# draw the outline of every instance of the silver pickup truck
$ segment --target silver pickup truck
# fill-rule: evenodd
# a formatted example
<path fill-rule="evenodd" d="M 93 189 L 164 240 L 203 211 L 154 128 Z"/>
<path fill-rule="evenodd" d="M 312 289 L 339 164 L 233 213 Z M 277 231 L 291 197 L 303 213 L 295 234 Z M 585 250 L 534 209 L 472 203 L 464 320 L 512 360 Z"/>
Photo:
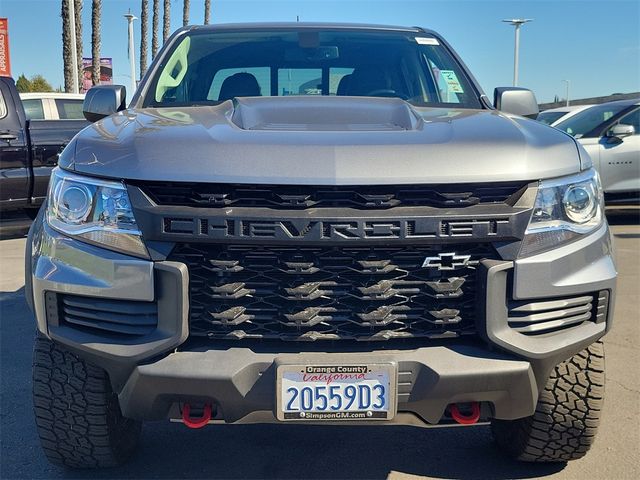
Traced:
<path fill-rule="evenodd" d="M 92 122 L 66 147 L 52 176 L 47 200 L 28 236 L 25 292 L 38 323 L 33 368 L 35 417 L 44 451 L 51 462 L 70 467 L 105 467 L 125 462 L 137 445 L 143 420 L 171 419 L 194 429 L 217 423 L 446 426 L 490 424 L 498 446 L 517 459 L 528 461 L 566 461 L 584 456 L 594 439 L 604 395 L 604 356 L 601 338 L 611 327 L 616 279 L 610 232 L 604 215 L 601 183 L 585 150 L 570 135 L 526 118 L 538 114 L 533 93 L 519 88 L 496 88 L 493 105 L 444 38 L 426 29 L 383 26 L 292 23 L 219 25 L 181 28 L 166 42 L 126 109 L 124 86 L 98 86 L 87 93 L 83 113 Z"/>

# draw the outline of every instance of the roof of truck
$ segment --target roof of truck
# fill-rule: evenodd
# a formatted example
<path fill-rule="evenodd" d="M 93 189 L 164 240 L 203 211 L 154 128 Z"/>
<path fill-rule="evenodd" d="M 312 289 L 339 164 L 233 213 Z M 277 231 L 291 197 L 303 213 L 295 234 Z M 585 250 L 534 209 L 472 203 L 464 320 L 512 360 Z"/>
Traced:
<path fill-rule="evenodd" d="M 277 30 L 300 29 L 323 30 L 363 30 L 392 31 L 418 33 L 435 33 L 429 30 L 414 26 L 412 27 L 374 24 L 344 23 L 304 22 L 259 22 L 257 23 L 235 23 L 200 25 L 191 25 L 184 28 L 191 30 Z"/>

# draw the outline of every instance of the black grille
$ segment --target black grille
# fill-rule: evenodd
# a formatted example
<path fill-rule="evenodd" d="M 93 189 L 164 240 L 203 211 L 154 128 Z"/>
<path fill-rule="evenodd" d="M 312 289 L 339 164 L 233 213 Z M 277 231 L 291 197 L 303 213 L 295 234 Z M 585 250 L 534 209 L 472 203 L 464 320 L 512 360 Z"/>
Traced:
<path fill-rule="evenodd" d="M 168 259 L 185 263 L 190 270 L 190 331 L 192 336 L 205 336 L 217 339 L 237 339 L 248 338 L 294 340 L 383 340 L 414 337 L 445 338 L 475 333 L 476 271 L 480 259 L 496 257 L 491 245 L 471 245 L 375 247 L 301 247 L 180 244 Z"/>
<path fill-rule="evenodd" d="M 121 337 L 134 337 L 143 336 L 151 333 L 156 329 L 158 322 L 157 304 L 153 302 L 107 299 L 62 294 L 56 294 L 49 292 L 47 298 L 48 314 L 58 316 L 54 319 L 49 318 L 51 323 L 68 326 L 99 335 L 110 334 Z"/>
<path fill-rule="evenodd" d="M 321 207 L 333 208 L 382 209 L 405 206 L 418 206 L 440 208 L 465 207 L 478 204 L 507 203 L 513 205 L 523 192 L 526 186 L 524 182 L 510 182 L 485 184 L 430 185 L 321 186 L 283 185 L 218 184 L 166 182 L 146 182 L 139 185 L 156 204 L 213 208 L 218 207 L 263 207 L 277 209 L 301 209 Z"/>

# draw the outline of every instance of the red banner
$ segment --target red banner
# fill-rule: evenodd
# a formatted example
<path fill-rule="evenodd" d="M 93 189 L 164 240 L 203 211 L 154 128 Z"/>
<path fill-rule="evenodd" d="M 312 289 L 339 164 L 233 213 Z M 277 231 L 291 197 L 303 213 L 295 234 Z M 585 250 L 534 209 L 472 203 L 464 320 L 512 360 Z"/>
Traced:
<path fill-rule="evenodd" d="M 8 26 L 8 18 L 0 18 L 0 76 L 11 76 L 10 61 L 9 47 Z"/>

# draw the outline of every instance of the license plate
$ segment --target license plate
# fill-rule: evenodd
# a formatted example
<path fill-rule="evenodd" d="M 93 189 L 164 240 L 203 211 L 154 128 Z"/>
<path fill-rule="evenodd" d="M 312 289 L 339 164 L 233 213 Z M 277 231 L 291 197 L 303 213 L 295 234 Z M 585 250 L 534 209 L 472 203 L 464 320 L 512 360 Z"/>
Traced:
<path fill-rule="evenodd" d="M 395 393 L 396 373 L 395 365 L 391 364 L 341 365 L 282 365 L 277 368 L 277 419 L 282 420 L 330 421 L 375 420 L 388 420 L 394 417 L 396 401 Z"/>

